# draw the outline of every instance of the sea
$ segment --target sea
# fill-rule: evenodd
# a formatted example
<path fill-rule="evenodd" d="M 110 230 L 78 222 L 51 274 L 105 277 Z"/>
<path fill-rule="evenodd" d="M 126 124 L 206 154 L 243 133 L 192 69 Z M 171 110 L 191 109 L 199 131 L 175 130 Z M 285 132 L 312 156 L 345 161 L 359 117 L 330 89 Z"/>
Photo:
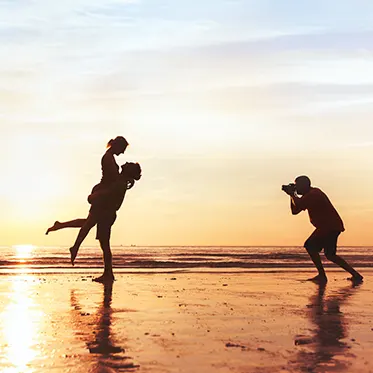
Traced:
<path fill-rule="evenodd" d="M 207 271 L 233 272 L 238 271 L 254 272 L 261 271 L 275 271 L 306 270 L 314 267 L 307 253 L 303 247 L 269 247 L 247 246 L 112 246 L 114 269 L 118 272 L 161 272 L 184 271 L 198 272 Z M 103 266 L 101 249 L 97 247 L 81 247 L 74 266 L 71 265 L 68 247 L 42 247 L 30 245 L 0 246 L 0 274 L 16 272 L 64 272 L 68 271 L 83 272 L 98 270 Z M 338 253 L 353 266 L 359 268 L 373 268 L 373 247 L 338 247 Z M 336 268 L 334 264 L 324 260 L 325 266 Z"/>

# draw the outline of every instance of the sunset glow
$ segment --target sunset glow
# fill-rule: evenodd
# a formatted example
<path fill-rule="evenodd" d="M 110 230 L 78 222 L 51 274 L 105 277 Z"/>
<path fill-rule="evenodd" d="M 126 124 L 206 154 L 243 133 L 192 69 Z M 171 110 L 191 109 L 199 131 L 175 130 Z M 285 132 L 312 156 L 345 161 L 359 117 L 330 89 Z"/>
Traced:
<path fill-rule="evenodd" d="M 32 253 L 35 248 L 37 248 L 33 245 L 29 245 L 16 245 L 12 247 L 16 250 L 16 257 L 21 261 L 32 257 Z"/>
<path fill-rule="evenodd" d="M 368 245 L 372 243 L 369 231 L 373 210 L 373 198 L 371 194 L 373 155 L 372 103 L 373 98 L 372 45 L 373 3 L 364 0 L 299 2 L 289 1 L 194 1 L 78 0 L 59 3 L 38 0 L 26 4 L 18 1 L 3 3 L 1 15 L 3 48 L 0 54 L 1 87 L 0 162 L 3 181 L 0 186 L 1 224 L 4 230 L 3 245 L 24 241 L 42 245 L 70 245 L 77 233 L 73 230 L 45 236 L 45 231 L 54 221 L 85 217 L 89 208 L 86 198 L 101 176 L 100 160 L 110 139 L 118 135 L 126 137 L 131 147 L 117 159 L 119 165 L 129 161 L 139 161 L 144 169 L 141 181 L 128 193 L 113 230 L 112 244 L 163 245 L 301 245 L 311 230 L 306 214 L 295 218 L 289 213 L 289 201 L 281 191 L 281 185 L 293 181 L 298 174 L 308 174 L 312 181 L 329 195 L 345 222 L 346 230 L 339 242 L 346 245 Z M 92 233 L 85 243 L 97 244 Z"/>
<path fill-rule="evenodd" d="M 331 372 L 373 372 L 372 345 L 373 269 L 373 0 L 0 0 L 0 284 L 0 373 L 132 372 L 136 373 Z"/>

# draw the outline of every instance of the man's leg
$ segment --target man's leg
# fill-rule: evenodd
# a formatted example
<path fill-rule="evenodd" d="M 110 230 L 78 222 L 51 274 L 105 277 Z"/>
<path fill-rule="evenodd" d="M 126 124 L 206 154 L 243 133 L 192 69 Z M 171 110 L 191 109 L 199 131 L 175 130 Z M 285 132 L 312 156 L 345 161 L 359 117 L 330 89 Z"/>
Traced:
<path fill-rule="evenodd" d="M 93 279 L 93 281 L 104 283 L 106 282 L 110 282 L 114 281 L 114 277 L 112 265 L 112 255 L 110 245 L 111 228 L 114 223 L 116 219 L 116 213 L 110 215 L 101 217 L 97 224 L 97 234 L 96 238 L 99 240 L 101 248 L 103 252 L 104 266 L 104 271 L 103 275 L 97 278 Z"/>
<path fill-rule="evenodd" d="M 108 238 L 100 238 L 99 240 L 101 248 L 103 252 L 104 266 L 104 271 L 103 275 L 97 278 L 93 279 L 93 281 L 98 282 L 105 283 L 114 281 L 114 276 L 112 266 L 112 255 L 110 247 L 110 243 Z"/>
<path fill-rule="evenodd" d="M 327 259 L 338 265 L 346 271 L 350 273 L 352 276 L 352 280 L 355 281 L 359 281 L 363 280 L 363 276 L 359 273 L 351 266 L 341 257 L 336 254 L 337 245 L 337 241 L 339 234 L 340 233 L 333 235 L 333 233 L 327 243 L 327 244 L 324 249 L 325 255 Z"/>
<path fill-rule="evenodd" d="M 335 254 L 333 255 L 326 255 L 327 259 L 338 265 L 346 271 L 350 273 L 352 276 L 352 280 L 357 281 L 359 281 L 363 279 L 363 276 L 359 273 L 351 266 L 341 257 Z"/>
<path fill-rule="evenodd" d="M 311 281 L 320 282 L 326 282 L 327 280 L 326 274 L 323 266 L 321 260 L 319 253 L 319 250 L 321 250 L 320 241 L 316 235 L 317 230 L 316 232 L 315 230 L 312 235 L 308 238 L 304 245 L 310 257 L 318 271 L 318 275 L 315 277 L 310 279 Z"/>
<path fill-rule="evenodd" d="M 109 239 L 105 241 L 100 243 L 103 251 L 104 263 L 104 276 L 110 279 L 110 278 L 114 279 L 114 277 L 112 265 L 112 254 Z"/>

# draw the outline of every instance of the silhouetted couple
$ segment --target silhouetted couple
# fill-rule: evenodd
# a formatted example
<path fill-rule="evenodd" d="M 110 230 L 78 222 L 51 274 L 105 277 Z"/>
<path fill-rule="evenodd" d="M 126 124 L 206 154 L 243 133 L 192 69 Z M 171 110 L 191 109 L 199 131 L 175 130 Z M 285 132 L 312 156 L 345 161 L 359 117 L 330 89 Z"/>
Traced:
<path fill-rule="evenodd" d="M 291 212 L 294 216 L 304 210 L 308 210 L 310 220 L 316 229 L 306 241 L 304 245 L 310 257 L 318 270 L 318 275 L 310 280 L 317 282 L 327 282 L 326 274 L 320 258 L 319 252 L 323 249 L 327 259 L 338 265 L 352 275 L 351 280 L 355 282 L 360 282 L 364 279 L 360 274 L 347 263 L 343 258 L 336 254 L 338 237 L 345 229 L 341 218 L 327 196 L 319 189 L 311 186 L 311 180 L 306 176 L 300 176 L 296 178 L 295 183 L 288 186 L 284 186 L 283 189 L 290 197 Z"/>
<path fill-rule="evenodd" d="M 100 183 L 94 186 L 91 193 L 88 197 L 88 201 L 91 205 L 87 218 L 81 218 L 63 222 L 56 221 L 53 226 L 48 229 L 46 233 L 66 228 L 81 228 L 74 244 L 70 249 L 71 261 L 73 265 L 79 249 L 83 241 L 91 229 L 96 225 L 97 229 L 96 238 L 99 242 L 103 252 L 104 264 L 104 271 L 103 275 L 93 280 L 99 282 L 112 282 L 114 278 L 112 266 L 112 255 L 110 245 L 111 228 L 116 219 L 116 213 L 121 206 L 127 190 L 133 187 L 136 181 L 141 178 L 141 169 L 139 163 L 127 163 L 122 165 L 120 171 L 113 155 L 118 155 L 123 154 L 129 144 L 124 137 L 119 136 L 114 139 L 110 140 L 107 146 L 108 149 L 101 159 L 102 177 Z"/>

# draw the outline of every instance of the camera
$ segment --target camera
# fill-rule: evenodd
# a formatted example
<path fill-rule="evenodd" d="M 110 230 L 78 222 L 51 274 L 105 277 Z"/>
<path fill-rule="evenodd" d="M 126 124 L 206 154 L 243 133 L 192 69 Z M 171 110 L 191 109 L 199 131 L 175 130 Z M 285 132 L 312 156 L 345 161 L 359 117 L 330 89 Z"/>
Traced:
<path fill-rule="evenodd" d="M 287 193 L 290 194 L 292 194 L 296 192 L 296 185 L 293 183 L 291 183 L 287 185 L 282 185 L 282 190 Z"/>

